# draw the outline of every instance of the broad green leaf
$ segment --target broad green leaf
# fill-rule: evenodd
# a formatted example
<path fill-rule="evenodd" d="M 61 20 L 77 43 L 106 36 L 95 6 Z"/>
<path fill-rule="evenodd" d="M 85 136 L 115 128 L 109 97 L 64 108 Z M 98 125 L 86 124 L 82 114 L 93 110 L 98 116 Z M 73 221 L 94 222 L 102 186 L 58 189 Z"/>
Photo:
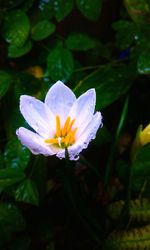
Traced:
<path fill-rule="evenodd" d="M 74 4 L 74 0 L 50 0 L 44 1 L 46 0 L 40 0 L 39 4 L 39 8 L 41 13 L 39 15 L 39 20 L 41 17 L 41 21 L 43 19 L 50 19 L 53 15 L 57 20 L 58 22 L 62 21 L 65 17 L 69 15 L 73 8 Z"/>
<path fill-rule="evenodd" d="M 9 88 L 12 81 L 12 79 L 11 75 L 4 71 L 0 70 L 0 98 L 1 98 L 5 95 Z"/>
<path fill-rule="evenodd" d="M 78 8 L 83 15 L 88 19 L 92 21 L 96 21 L 98 18 L 100 14 L 102 6 L 102 0 L 76 0 L 76 3 Z"/>
<path fill-rule="evenodd" d="M 97 109 L 102 109 L 106 107 L 118 99 L 124 94 L 128 91 L 137 75 L 136 69 L 130 65 L 126 65 L 115 67 L 114 68 L 108 64 L 108 65 L 104 66 L 87 76 L 82 80 L 78 83 L 74 90 L 78 95 L 79 95 L 91 88 L 95 88 L 96 89 L 97 99 Z"/>
<path fill-rule="evenodd" d="M 33 204 L 34 205 L 38 205 L 39 203 L 39 197 L 37 189 L 33 181 L 29 179 L 27 179 L 23 181 L 16 189 L 14 194 L 16 201 L 21 201 L 27 203 Z"/>
<path fill-rule="evenodd" d="M 77 82 L 81 81 L 79 80 L 85 77 L 87 73 L 88 72 L 83 71 L 83 66 L 79 61 L 75 60 L 74 61 L 74 69 L 72 74 L 69 80 L 70 84 L 71 82 L 71 86 L 72 90 L 76 85 L 76 81 Z"/>
<path fill-rule="evenodd" d="M 49 0 L 45 1 L 46 0 L 40 0 L 38 5 L 38 9 L 36 13 L 37 15 L 37 19 L 40 20 L 51 19 L 53 17 L 54 13 L 53 4 L 53 0 Z"/>
<path fill-rule="evenodd" d="M 134 22 L 122 20 L 120 20 L 112 24 L 113 29 L 117 31 L 116 36 L 116 45 L 121 49 L 125 49 L 132 45 L 132 44 L 137 36 L 138 38 L 138 31 L 137 27 Z"/>
<path fill-rule="evenodd" d="M 54 12 L 54 14 L 57 20 L 60 21 L 65 18 L 65 17 L 69 15 L 69 14 L 72 10 L 73 9 L 74 1 L 72 0 L 52 0 Z"/>
<path fill-rule="evenodd" d="M 23 46 L 27 39 L 29 34 L 30 26 L 29 20 L 28 17 L 25 12 L 24 12 L 20 10 L 13 10 L 7 14 L 4 20 L 3 30 L 3 34 L 5 38 L 6 41 L 12 45 L 19 47 Z"/>
<path fill-rule="evenodd" d="M 24 174 L 21 170 L 17 169 L 7 168 L 9 167 L 2 169 L 0 169 L 0 190 L 1 190 L 9 186 L 13 185 L 13 184 L 18 182 L 25 178 L 25 176 Z"/>
<path fill-rule="evenodd" d="M 17 58 L 22 56 L 26 54 L 30 51 L 32 47 L 32 43 L 29 41 L 25 43 L 22 47 L 18 47 L 14 45 L 12 45 L 10 44 L 8 48 L 8 57 L 11 58 Z"/>
<path fill-rule="evenodd" d="M 30 159 L 31 154 L 29 150 L 24 146 L 22 145 L 16 136 L 13 138 L 14 137 L 10 137 L 10 140 L 6 146 L 5 152 L 4 153 L 4 157 L 5 163 L 7 167 L 13 168 L 17 170 L 18 169 L 24 170 L 28 164 Z"/>
<path fill-rule="evenodd" d="M 53 81 L 57 81 L 58 79 L 64 81 L 68 80 L 70 77 L 73 71 L 73 68 L 74 64 L 72 55 L 70 51 L 66 49 L 61 46 L 57 46 L 49 53 L 48 58 L 47 66 L 48 68 L 48 72 Z"/>
<path fill-rule="evenodd" d="M 143 186 L 145 182 L 146 184 L 146 188 L 149 193 L 150 183 L 150 144 L 148 144 L 140 149 L 138 153 L 135 161 L 132 167 L 132 189 L 137 192 L 141 192 L 140 191 Z"/>
<path fill-rule="evenodd" d="M 141 74 L 150 74 L 150 59 L 149 55 L 150 53 L 150 49 L 147 49 L 141 53 L 138 59 L 138 65 L 137 63 L 138 72 Z"/>
<path fill-rule="evenodd" d="M 41 21 L 37 23 L 32 27 L 31 34 L 32 39 L 36 41 L 42 40 L 46 38 L 51 35 L 55 31 L 56 27 L 53 23 L 47 20 L 42 20 L 44 21 Z"/>
<path fill-rule="evenodd" d="M 85 51 L 91 49 L 93 49 L 95 46 L 95 41 L 87 35 L 83 33 L 73 33 L 71 34 L 70 34 L 66 40 L 66 44 L 68 48 L 72 50 Z"/>

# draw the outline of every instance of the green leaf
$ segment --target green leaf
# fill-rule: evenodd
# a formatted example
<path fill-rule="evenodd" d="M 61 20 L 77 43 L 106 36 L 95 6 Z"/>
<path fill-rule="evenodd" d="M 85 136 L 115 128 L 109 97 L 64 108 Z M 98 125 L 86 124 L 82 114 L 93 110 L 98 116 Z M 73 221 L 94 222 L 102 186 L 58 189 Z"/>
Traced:
<path fill-rule="evenodd" d="M 95 41 L 87 35 L 83 33 L 73 33 L 69 35 L 66 41 L 66 44 L 68 48 L 72 50 L 85 51 L 91 49 L 93 49 L 95 46 Z"/>
<path fill-rule="evenodd" d="M 32 27 L 31 34 L 32 39 L 36 41 L 42 40 L 46 38 L 51 35 L 55 31 L 56 27 L 53 23 L 47 20 L 42 20 L 44 21 L 41 21 L 37 23 Z"/>
<path fill-rule="evenodd" d="M 12 136 L 6 147 L 4 154 L 4 158 L 6 166 L 11 168 L 24 170 L 28 164 L 30 159 L 31 154 L 29 150 L 24 146 L 21 144 L 17 137 L 12 138 Z"/>
<path fill-rule="evenodd" d="M 48 58 L 48 63 L 47 68 L 48 66 L 48 72 L 53 81 L 57 81 L 58 79 L 64 81 L 68 80 L 70 77 L 73 71 L 73 68 L 74 64 L 72 55 L 70 51 L 66 49 L 61 46 L 57 46 L 49 53 Z"/>
<path fill-rule="evenodd" d="M 13 10 L 7 14 L 4 20 L 3 33 L 4 36 L 6 41 L 12 45 L 19 47 L 23 46 L 27 39 L 29 34 L 30 26 L 29 20 L 28 17 L 25 12 L 24 12 L 20 10 Z"/>
<path fill-rule="evenodd" d="M 146 183 L 147 191 L 149 194 L 150 182 L 150 144 L 148 144 L 140 149 L 138 153 L 135 161 L 132 167 L 132 189 L 137 192 L 141 192 L 140 191 L 143 186 L 145 182 Z"/>
<path fill-rule="evenodd" d="M 96 89 L 97 99 L 97 109 L 102 109 L 106 107 L 118 99 L 124 94 L 128 91 L 131 86 L 134 79 L 136 78 L 137 74 L 136 70 L 134 66 L 128 65 L 124 65 L 116 67 L 113 68 L 112 66 L 108 64 L 92 73 L 88 76 L 87 76 L 77 84 L 76 89 L 75 87 L 75 92 L 79 95 L 91 88 L 95 88 Z"/>
<path fill-rule="evenodd" d="M 40 14 L 39 12 L 38 19 L 40 20 L 45 19 L 49 19 L 53 17 L 54 16 L 57 20 L 59 22 L 63 20 L 63 19 L 69 15 L 73 8 L 74 4 L 74 0 L 45 0 L 40 0 L 39 5 Z"/>
<path fill-rule="evenodd" d="M 32 45 L 31 41 L 29 41 L 25 43 L 22 47 L 18 47 L 14 45 L 12 45 L 10 44 L 8 48 L 8 57 L 11 58 L 17 58 L 22 56 L 28 53 L 28 51 L 29 53 L 32 47 Z"/>
<path fill-rule="evenodd" d="M 12 79 L 11 75 L 4 71 L 0 70 L 0 99 L 5 95 L 9 88 L 12 81 Z"/>
<path fill-rule="evenodd" d="M 135 37 L 138 37 L 138 31 L 137 27 L 134 22 L 131 22 L 123 20 L 118 20 L 120 21 L 114 22 L 112 26 L 115 31 L 117 31 L 116 36 L 116 45 L 121 49 L 125 49 L 132 45 L 135 39 Z"/>
<path fill-rule="evenodd" d="M 53 2 L 52 0 L 48 0 L 46 1 L 44 0 L 40 0 L 39 3 L 38 7 L 39 7 L 37 11 L 36 9 L 37 19 L 40 20 L 51 19 L 53 16 L 54 15 Z"/>
<path fill-rule="evenodd" d="M 138 65 L 137 63 L 138 72 L 141 74 L 150 74 L 150 58 L 149 56 L 150 50 L 149 48 L 147 49 L 141 53 L 138 59 Z"/>
<path fill-rule="evenodd" d="M 88 19 L 92 21 L 96 21 L 98 18 L 100 14 L 102 6 L 102 0 L 76 0 L 77 6 L 81 13 Z"/>
<path fill-rule="evenodd" d="M 15 191 L 15 194 L 14 194 L 16 201 L 21 201 L 27 203 L 33 204 L 34 205 L 38 205 L 39 203 L 39 197 L 37 189 L 33 181 L 29 179 L 27 179 L 21 183 L 17 188 Z"/>
<path fill-rule="evenodd" d="M 5 169 L 0 169 L 0 190 L 1 190 L 9 186 L 13 185 L 13 184 L 18 182 L 25 178 L 25 176 L 23 172 L 21 170 L 17 169 L 7 168 L 3 168 Z"/>
<path fill-rule="evenodd" d="M 74 1 L 72 0 L 54 0 L 52 1 L 53 3 L 54 14 L 57 20 L 60 21 L 64 19 L 72 10 L 74 5 Z"/>

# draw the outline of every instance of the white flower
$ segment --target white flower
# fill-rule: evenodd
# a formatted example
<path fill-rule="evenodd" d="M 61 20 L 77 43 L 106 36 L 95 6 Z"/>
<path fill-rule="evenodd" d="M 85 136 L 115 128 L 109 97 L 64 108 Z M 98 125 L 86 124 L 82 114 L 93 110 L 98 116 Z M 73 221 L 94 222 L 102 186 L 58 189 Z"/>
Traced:
<path fill-rule="evenodd" d="M 16 133 L 22 144 L 29 148 L 33 154 L 55 155 L 60 158 L 65 158 L 65 148 L 67 147 L 69 155 L 70 160 L 77 160 L 80 152 L 88 146 L 89 142 L 93 139 L 95 139 L 96 133 L 99 127 L 102 126 L 102 117 L 100 112 L 97 112 L 94 114 L 96 99 L 95 89 L 91 89 L 84 93 L 77 99 L 72 91 L 64 84 L 60 81 L 57 81 L 49 90 L 47 94 L 44 102 L 42 102 L 33 97 L 26 95 L 22 95 L 20 98 L 20 110 L 23 116 L 29 125 L 33 128 L 35 132 L 33 132 L 25 128 L 21 127 L 16 131 Z"/>

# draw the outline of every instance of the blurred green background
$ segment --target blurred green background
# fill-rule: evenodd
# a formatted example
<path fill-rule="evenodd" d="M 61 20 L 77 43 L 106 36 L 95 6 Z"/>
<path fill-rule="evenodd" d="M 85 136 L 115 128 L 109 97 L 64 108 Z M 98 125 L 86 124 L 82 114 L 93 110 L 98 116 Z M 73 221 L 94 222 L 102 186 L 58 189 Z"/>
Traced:
<path fill-rule="evenodd" d="M 76 250 L 85 249 L 89 250 L 106 249 L 150 249 L 150 228 L 149 224 L 150 216 L 149 190 L 150 184 L 150 128 L 143 130 L 150 122 L 150 0 L 39 0 L 0 0 L 0 113 L 0 221 L 0 250 L 32 250 L 36 249 L 47 250 Z M 27 94 L 43 100 L 48 90 L 57 80 L 63 81 L 78 96 L 90 88 L 95 88 L 97 96 L 96 110 L 101 110 L 103 117 L 103 128 L 98 131 L 96 140 L 92 142 L 87 150 L 83 152 L 78 162 L 69 164 L 69 172 L 65 162 L 54 157 L 33 156 L 19 141 L 16 136 L 16 129 L 21 126 L 28 126 L 22 117 L 19 110 L 19 97 L 23 94 Z"/>

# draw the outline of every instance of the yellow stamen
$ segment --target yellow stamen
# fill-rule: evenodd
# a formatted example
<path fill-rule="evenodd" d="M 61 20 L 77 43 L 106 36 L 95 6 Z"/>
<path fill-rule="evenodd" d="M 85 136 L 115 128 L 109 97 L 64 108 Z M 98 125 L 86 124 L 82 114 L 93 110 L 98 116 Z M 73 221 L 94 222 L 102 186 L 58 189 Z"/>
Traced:
<path fill-rule="evenodd" d="M 65 142 L 65 138 L 61 138 L 61 143 L 64 143 Z"/>
<path fill-rule="evenodd" d="M 71 135 L 71 133 L 67 134 L 67 135 L 64 140 L 65 146 L 68 146 Z"/>
<path fill-rule="evenodd" d="M 46 139 L 45 142 L 51 144 L 57 144 L 58 143 L 58 139 L 57 138 L 54 138 L 50 139 Z"/>
<path fill-rule="evenodd" d="M 71 120 L 70 116 L 68 116 L 64 124 L 63 128 L 61 128 L 60 117 L 58 114 L 56 117 L 56 132 L 54 137 L 55 138 L 47 139 L 43 142 L 50 144 L 54 144 L 59 147 L 62 148 L 72 145 L 76 140 L 75 139 L 75 134 L 78 128 L 73 128 L 74 122 L 75 124 L 75 119 Z"/>
<path fill-rule="evenodd" d="M 72 131 L 69 132 L 71 133 L 68 133 L 66 137 L 64 139 L 65 146 L 68 146 L 70 144 L 71 145 L 75 140 L 75 138 L 74 137 L 77 130 L 77 128 L 76 128 Z"/>
<path fill-rule="evenodd" d="M 61 129 L 60 122 L 60 118 L 57 114 L 56 119 L 56 136 L 59 137 L 61 136 Z"/>
<path fill-rule="evenodd" d="M 69 142 L 71 146 L 75 141 L 75 138 L 73 138 L 71 137 Z"/>
<path fill-rule="evenodd" d="M 73 144 L 75 140 L 75 133 L 76 133 L 78 128 L 76 127 L 71 133 L 70 131 L 71 135 L 69 142 L 71 144 Z"/>
<path fill-rule="evenodd" d="M 76 119 L 73 119 L 68 127 L 67 132 L 68 133 L 71 131 L 73 124 L 74 126 L 75 120 Z"/>
<path fill-rule="evenodd" d="M 70 122 L 70 116 L 67 117 L 69 118 L 67 118 L 63 128 L 62 131 L 62 136 L 65 136 L 67 134 L 67 130 Z"/>

